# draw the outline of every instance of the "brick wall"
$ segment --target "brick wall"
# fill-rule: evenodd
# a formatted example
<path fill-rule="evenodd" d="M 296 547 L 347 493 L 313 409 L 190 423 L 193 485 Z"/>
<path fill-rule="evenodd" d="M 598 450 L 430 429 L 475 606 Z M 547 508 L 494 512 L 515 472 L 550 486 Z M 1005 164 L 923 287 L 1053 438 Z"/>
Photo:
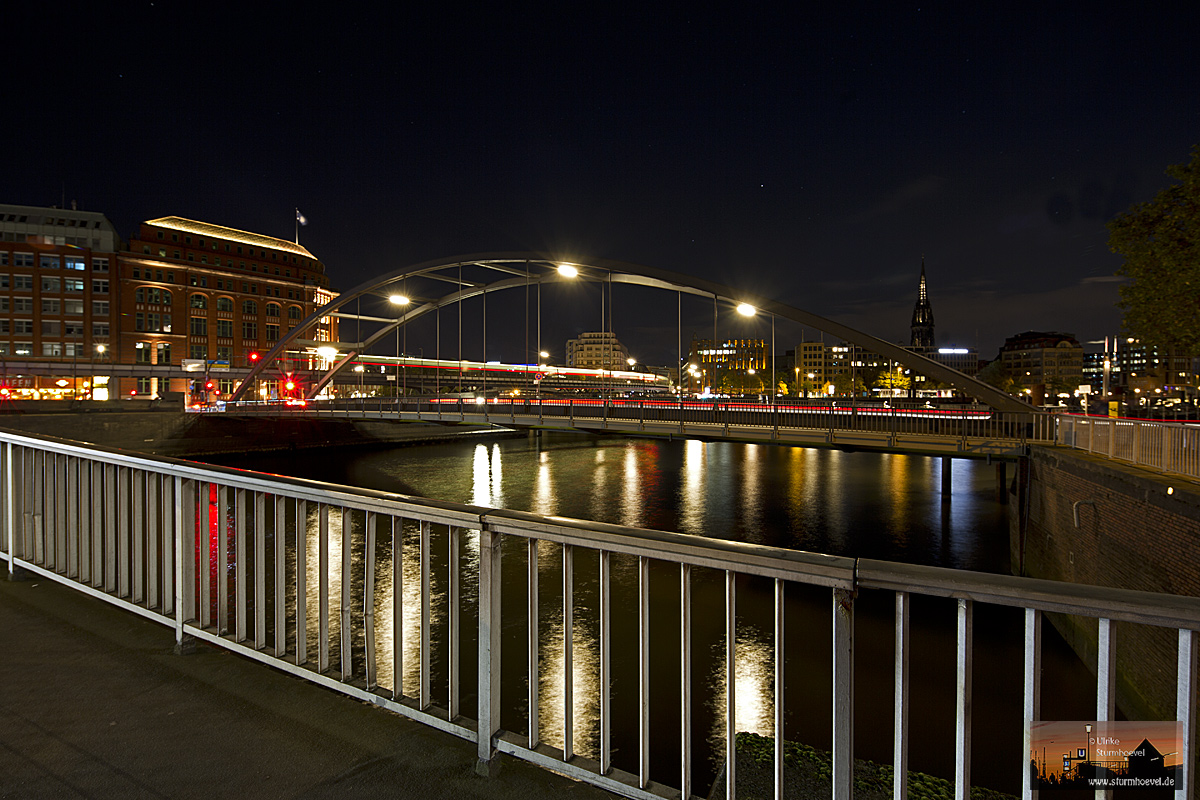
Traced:
<path fill-rule="evenodd" d="M 1026 465 L 1025 496 L 1010 516 L 1013 570 L 1029 576 L 1094 585 L 1200 597 L 1200 487 L 1188 481 L 1063 448 L 1034 447 Z M 1173 719 L 1175 714 L 1177 631 L 1116 622 L 1117 705 L 1131 719 Z M 1091 669 L 1096 669 L 1097 621 L 1089 618 L 1046 615 Z"/>

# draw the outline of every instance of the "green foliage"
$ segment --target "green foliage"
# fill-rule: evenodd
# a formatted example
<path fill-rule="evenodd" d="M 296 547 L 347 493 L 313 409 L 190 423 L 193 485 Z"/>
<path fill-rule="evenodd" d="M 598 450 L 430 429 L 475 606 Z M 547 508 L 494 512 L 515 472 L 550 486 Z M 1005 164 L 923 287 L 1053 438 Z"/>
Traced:
<path fill-rule="evenodd" d="M 799 743 L 785 740 L 783 749 L 785 769 L 796 770 L 827 784 L 832 782 L 832 758 L 831 753 Z M 854 774 L 854 793 L 856 797 L 873 798 L 890 798 L 892 792 L 893 766 L 856 759 Z M 954 785 L 952 781 L 910 770 L 908 774 L 908 796 L 914 800 L 950 800 L 954 795 Z M 739 754 L 760 765 L 770 766 L 774 759 L 774 739 L 749 732 L 736 733 L 735 745 Z M 971 789 L 971 800 L 1015 800 L 1012 796 L 974 785 Z"/>
<path fill-rule="evenodd" d="M 1195 145 L 1190 163 L 1170 166 L 1166 173 L 1181 183 L 1163 190 L 1151 201 L 1138 205 L 1108 223 L 1110 249 L 1126 259 L 1117 273 L 1130 279 L 1121 289 L 1119 307 L 1123 310 L 1125 333 L 1147 343 L 1191 353 L 1200 353 L 1200 145 Z"/>
<path fill-rule="evenodd" d="M 1021 389 L 1020 383 L 1006 370 L 1001 359 L 997 358 L 985 366 L 977 375 L 977 379 L 1002 391 L 1010 393 L 1018 393 Z"/>

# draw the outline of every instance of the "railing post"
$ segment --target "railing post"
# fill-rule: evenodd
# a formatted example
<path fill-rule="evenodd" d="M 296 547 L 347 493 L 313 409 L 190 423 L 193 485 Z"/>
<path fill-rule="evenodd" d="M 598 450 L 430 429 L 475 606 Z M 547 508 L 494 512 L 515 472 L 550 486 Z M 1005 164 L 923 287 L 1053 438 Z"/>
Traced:
<path fill-rule="evenodd" d="M 894 700 L 893 761 L 893 796 L 895 800 L 903 800 L 907 795 L 908 750 L 907 746 L 909 705 L 909 669 L 911 652 L 909 630 L 911 600 L 908 592 L 897 592 L 895 599 L 895 651 Z"/>
<path fill-rule="evenodd" d="M 955 783 L 954 800 L 970 800 L 971 723 L 972 707 L 973 604 L 972 600 L 958 599 L 956 679 L 956 726 Z"/>
<path fill-rule="evenodd" d="M 854 592 L 844 589 L 833 589 L 833 745 L 832 800 L 853 800 L 853 722 Z"/>
<path fill-rule="evenodd" d="M 4 445 L 4 511 L 5 517 L 4 521 L 6 548 L 8 555 L 8 574 L 9 580 L 14 580 L 16 573 L 14 541 L 14 504 L 15 500 L 14 489 L 13 460 L 13 449 L 14 445 L 7 441 Z"/>
<path fill-rule="evenodd" d="M 1175 792 L 1176 800 L 1192 800 L 1195 794 L 1196 744 L 1196 715 L 1197 693 L 1196 673 L 1198 664 L 1197 647 L 1199 634 L 1193 630 L 1179 629 L 1177 680 L 1177 719 L 1182 729 L 1182 739 L 1179 750 L 1183 767 L 1180 783 Z"/>
<path fill-rule="evenodd" d="M 1042 667 L 1041 658 L 1041 635 L 1042 611 L 1028 607 L 1025 611 L 1024 671 L 1024 714 L 1025 724 L 1023 753 L 1030 753 L 1033 747 L 1032 740 L 1032 724 L 1040 719 L 1040 696 Z M 1022 800 L 1031 800 L 1037 788 L 1033 783 L 1033 777 L 1029 769 L 1024 769 L 1022 781 Z"/>
<path fill-rule="evenodd" d="M 481 520 L 479 541 L 478 638 L 478 682 L 477 773 L 484 776 L 494 775 L 499 761 L 493 741 L 500 728 L 501 612 L 501 556 L 500 537 L 490 529 L 489 525 Z"/>

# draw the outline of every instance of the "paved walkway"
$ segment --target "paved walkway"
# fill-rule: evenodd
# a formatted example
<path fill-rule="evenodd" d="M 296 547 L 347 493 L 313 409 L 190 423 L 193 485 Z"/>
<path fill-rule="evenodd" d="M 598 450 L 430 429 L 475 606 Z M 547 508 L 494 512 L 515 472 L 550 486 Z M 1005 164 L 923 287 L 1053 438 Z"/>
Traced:
<path fill-rule="evenodd" d="M 172 630 L 37 576 L 23 582 L 7 582 L 7 563 L 0 565 L 0 798 L 147 798 L 151 797 L 350 798 L 574 798 L 599 800 L 613 795 L 505 756 L 497 778 L 475 776 L 475 745 L 201 643 L 193 656 L 172 655 Z"/>

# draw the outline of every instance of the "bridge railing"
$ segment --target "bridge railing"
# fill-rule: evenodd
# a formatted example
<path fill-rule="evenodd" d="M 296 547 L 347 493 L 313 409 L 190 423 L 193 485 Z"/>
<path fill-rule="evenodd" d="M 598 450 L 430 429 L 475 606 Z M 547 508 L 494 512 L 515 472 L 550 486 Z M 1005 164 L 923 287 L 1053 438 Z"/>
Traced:
<path fill-rule="evenodd" d="M 0 547 L 11 571 L 28 570 L 171 627 L 182 650 L 192 636 L 477 743 L 481 766 L 507 753 L 632 798 L 697 797 L 694 712 L 707 679 L 697 680 L 693 619 L 720 620 L 725 681 L 715 690 L 724 713 L 718 753 L 725 766 L 725 797 L 735 798 L 739 595 L 751 581 L 767 581 L 773 598 L 770 717 L 780 734 L 788 701 L 811 692 L 811 679 L 784 670 L 786 638 L 815 624 L 784 602 L 797 591 L 822 593 L 830 650 L 833 797 L 848 800 L 853 794 L 856 601 L 859 591 L 876 590 L 894 594 L 894 796 L 905 797 L 908 756 L 912 601 L 921 595 L 952 604 L 957 618 L 954 740 L 956 798 L 967 800 L 971 781 L 973 609 L 979 603 L 1024 609 L 1024 718 L 1040 719 L 1042 615 L 1050 611 L 1100 619 L 1097 706 L 1100 718 L 1111 719 L 1113 705 L 1112 621 L 1172 629 L 1177 639 L 1177 716 L 1186 733 L 1181 752 L 1194 753 L 1200 599 L 837 557 L 714 539 L 426 500 L 116 451 L 0 431 Z M 652 671 L 677 673 L 677 697 L 654 700 L 677 705 L 680 720 L 661 727 L 649 714 Z M 614 623 L 629 626 L 633 614 L 635 680 L 613 682 Z M 574 660 L 593 636 L 598 675 L 594 691 L 581 692 Z M 613 747 L 614 701 L 635 709 L 634 745 Z M 650 619 L 676 621 L 654 632 L 655 641 L 674 640 L 676 656 L 651 660 Z M 596 633 L 583 635 L 576 602 L 586 581 Z M 782 796 L 783 735 L 777 736 L 772 765 L 777 797 Z M 633 598 L 613 608 L 617 571 L 633 588 Z M 679 754 L 677 763 L 651 771 L 651 755 L 664 748 Z M 594 743 L 577 747 L 583 714 L 594 724 Z M 651 592 L 650 578 L 666 571 L 673 588 Z M 1182 798 L 1191 798 L 1194 765 L 1186 761 Z M 1026 797 L 1030 797 L 1029 772 L 1017 757 Z M 556 639 L 553 660 L 545 653 L 547 637 Z M 696 601 L 703 575 L 706 601 Z M 938 735 L 925 720 L 922 736 Z"/>
<path fill-rule="evenodd" d="M 593 423 L 606 420 L 616 423 L 707 425 L 726 433 L 734 429 L 766 431 L 795 430 L 823 431 L 833 441 L 840 433 L 863 432 L 896 436 L 935 436 L 945 439 L 992 440 L 1015 443 L 1018 448 L 1031 440 L 1053 441 L 1055 429 L 1036 423 L 1043 415 L 998 412 L 984 406 L 930 407 L 917 403 L 860 403 L 844 400 L 797 400 L 775 404 L 734 400 L 706 400 L 658 398 L 506 398 L 364 397 L 349 399 L 308 401 L 304 407 L 288 407 L 290 413 L 353 411 L 384 414 L 402 413 L 422 419 L 446 420 L 483 418 L 498 424 L 530 420 Z M 238 411 L 278 412 L 279 405 L 239 404 Z"/>
<path fill-rule="evenodd" d="M 1167 473 L 1179 474 L 1192 478 L 1200 478 L 1200 423 L 1167 422 L 1109 417 L 1064 414 L 1053 417 L 1056 429 L 1055 443 Z"/>

